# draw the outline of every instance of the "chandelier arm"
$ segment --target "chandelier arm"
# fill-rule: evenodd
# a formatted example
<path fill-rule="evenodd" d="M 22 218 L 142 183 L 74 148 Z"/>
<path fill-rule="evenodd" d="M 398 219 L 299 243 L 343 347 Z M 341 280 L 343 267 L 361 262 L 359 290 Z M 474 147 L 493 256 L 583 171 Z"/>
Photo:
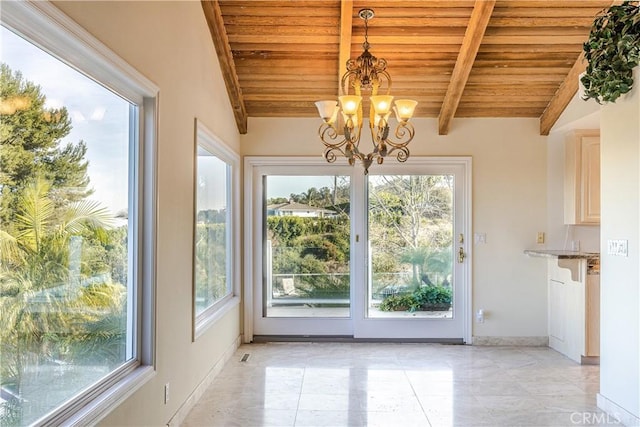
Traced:
<path fill-rule="evenodd" d="M 337 151 L 345 156 L 345 152 L 343 148 L 349 141 L 345 138 L 339 141 L 339 135 L 337 129 L 333 125 L 326 123 L 322 123 L 318 131 L 318 136 L 327 149 L 324 150 L 323 157 L 330 163 L 334 163 L 337 157 L 334 151 Z"/>
<path fill-rule="evenodd" d="M 378 84 L 379 88 L 385 86 L 381 83 L 384 81 L 386 82 L 386 90 L 385 94 L 390 95 L 392 84 L 392 80 L 390 74 L 385 70 L 386 66 L 386 62 L 385 60 L 380 58 L 378 61 L 384 61 L 384 66 L 380 68 L 382 69 L 377 71 Z"/>
<path fill-rule="evenodd" d="M 361 160 L 364 156 L 359 149 L 360 138 L 361 138 L 362 127 L 361 123 L 357 128 L 350 131 L 351 137 L 350 139 L 351 145 L 350 149 L 354 158 Z M 345 131 L 346 134 L 346 128 Z"/>
<path fill-rule="evenodd" d="M 358 139 L 359 141 L 360 132 L 363 125 L 363 102 L 361 101 L 358 107 L 357 113 L 358 125 L 357 123 L 358 129 Z M 355 95 L 362 97 L 362 93 L 361 82 L 358 76 L 357 75 L 354 81 L 354 91 Z"/>
<path fill-rule="evenodd" d="M 399 162 L 404 162 L 409 158 L 410 154 L 408 147 L 407 149 L 408 144 L 412 141 L 415 135 L 415 130 L 412 124 L 408 122 L 400 122 L 397 126 L 394 132 L 395 140 L 388 138 L 382 140 L 387 147 L 386 155 L 390 155 L 397 151 L 396 157 Z"/>
<path fill-rule="evenodd" d="M 371 102 L 369 108 L 369 126 L 372 130 L 372 132 L 375 125 L 375 109 L 373 103 L 374 102 Z M 379 95 L 378 94 L 378 90 L 380 85 L 380 81 L 376 75 L 376 78 L 372 81 L 371 96 Z M 375 141 L 373 141 L 374 146 L 376 145 Z"/>
<path fill-rule="evenodd" d="M 355 75 L 356 75 L 356 71 L 351 69 L 354 65 L 350 65 L 355 61 L 351 58 L 347 63 L 347 67 L 348 71 L 343 74 L 341 81 L 341 86 L 342 94 L 344 95 L 348 95 L 350 91 L 349 90 L 349 82 L 351 77 Z"/>

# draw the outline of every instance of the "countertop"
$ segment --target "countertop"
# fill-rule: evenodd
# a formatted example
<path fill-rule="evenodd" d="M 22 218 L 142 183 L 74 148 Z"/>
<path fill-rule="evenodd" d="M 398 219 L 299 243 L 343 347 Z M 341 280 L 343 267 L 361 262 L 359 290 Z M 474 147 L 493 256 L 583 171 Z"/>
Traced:
<path fill-rule="evenodd" d="M 587 260 L 587 274 L 599 274 L 600 270 L 600 254 L 593 252 L 572 251 L 560 250 L 525 250 L 524 252 L 527 256 L 557 259 L 560 264 L 560 260 L 583 259 Z"/>
<path fill-rule="evenodd" d="M 529 256 L 549 258 L 566 259 L 580 259 L 595 260 L 599 260 L 601 254 L 593 252 L 572 251 L 562 250 L 525 250 L 524 253 Z"/>

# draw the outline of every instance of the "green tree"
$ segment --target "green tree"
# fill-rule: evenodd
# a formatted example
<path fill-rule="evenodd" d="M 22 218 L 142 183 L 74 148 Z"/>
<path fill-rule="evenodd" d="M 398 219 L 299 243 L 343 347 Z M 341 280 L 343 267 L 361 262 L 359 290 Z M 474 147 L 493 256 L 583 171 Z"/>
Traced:
<path fill-rule="evenodd" d="M 223 220 L 218 223 L 198 223 L 196 227 L 195 255 L 196 259 L 194 274 L 196 283 L 196 313 L 198 314 L 209 306 L 214 302 L 225 295 L 227 286 L 226 263 L 227 254 L 226 245 L 226 224 Z"/>
<path fill-rule="evenodd" d="M 104 277 L 93 287 L 82 288 L 82 264 L 73 261 L 74 247 L 79 248 L 78 239 L 91 231 L 104 230 L 110 226 L 110 215 L 95 202 L 84 200 L 72 203 L 57 210 L 51 196 L 51 184 L 43 178 L 37 178 L 26 187 L 18 199 L 15 222 L 9 231 L 0 228 L 0 317 L 3 321 L 3 326 L 0 330 L 3 360 L 0 373 L 1 384 L 12 386 L 19 397 L 21 393 L 22 378 L 26 366 L 37 366 L 43 358 L 50 357 L 60 358 L 66 345 L 57 345 L 62 341 L 69 344 L 88 334 L 87 329 L 113 318 L 122 326 L 124 286 L 111 283 L 109 271 L 103 271 Z M 95 301 L 89 311 L 87 301 Z M 89 341 L 83 340 L 84 349 Z M 91 271 L 91 275 L 97 275 L 98 271 Z M 101 339 L 110 333 L 104 332 Z"/>
<path fill-rule="evenodd" d="M 62 140 L 71 132 L 71 122 L 66 108 L 45 108 L 46 98 L 38 85 L 25 80 L 19 71 L 14 72 L 3 62 L 0 66 L 0 223 L 5 229 L 13 222 L 20 195 L 28 184 L 40 175 L 51 184 L 51 192 L 50 197 L 56 208 L 68 203 L 84 199 L 92 192 L 88 189 L 89 179 L 87 174 L 86 145 L 81 141 L 76 144 L 61 145 Z"/>
<path fill-rule="evenodd" d="M 18 207 L 16 211 L 14 224 L 7 230 L 0 228 L 0 272 L 4 273 L 3 279 L 10 282 L 12 275 L 18 275 L 32 283 L 36 290 L 58 285 L 61 281 L 69 279 L 70 269 L 70 250 L 73 238 L 91 230 L 103 230 L 110 227 L 112 218 L 106 209 L 100 207 L 98 203 L 86 200 L 77 201 L 57 210 L 51 195 L 51 184 L 43 178 L 37 178 L 25 188 L 18 199 Z M 77 274 L 81 274 L 81 266 L 78 266 Z"/>
<path fill-rule="evenodd" d="M 447 252 L 442 250 L 451 245 L 452 208 L 452 177 L 445 175 L 429 175 L 423 176 L 412 175 L 408 176 L 380 176 L 377 181 L 370 181 L 370 238 L 375 249 L 373 262 L 374 272 L 383 272 L 377 268 L 392 268 L 386 272 L 400 271 L 400 265 L 393 269 L 394 262 L 410 263 L 413 285 L 418 286 L 429 266 L 446 265 L 442 262 L 436 263 L 437 259 L 446 256 Z"/>

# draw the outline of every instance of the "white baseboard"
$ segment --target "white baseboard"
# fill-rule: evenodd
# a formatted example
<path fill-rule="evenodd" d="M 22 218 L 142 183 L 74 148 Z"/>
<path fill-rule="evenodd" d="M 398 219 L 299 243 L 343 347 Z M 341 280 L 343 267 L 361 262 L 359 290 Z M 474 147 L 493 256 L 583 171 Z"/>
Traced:
<path fill-rule="evenodd" d="M 618 424 L 630 427 L 635 426 L 640 426 L 640 418 L 629 412 L 604 396 L 598 392 L 597 397 L 597 406 L 607 414 L 607 420 L 601 420 L 607 424 Z"/>
<path fill-rule="evenodd" d="M 168 427 L 176 427 L 181 425 L 190 411 L 200 399 L 215 378 L 220 372 L 226 363 L 233 355 L 239 347 L 241 343 L 241 336 L 238 336 L 236 340 L 228 347 L 218 361 L 214 365 L 201 382 L 197 386 L 194 390 L 180 407 L 167 424 Z"/>
<path fill-rule="evenodd" d="M 533 336 L 517 337 L 495 336 L 473 336 L 473 345 L 480 346 L 535 346 L 546 347 L 549 343 L 548 336 Z"/>

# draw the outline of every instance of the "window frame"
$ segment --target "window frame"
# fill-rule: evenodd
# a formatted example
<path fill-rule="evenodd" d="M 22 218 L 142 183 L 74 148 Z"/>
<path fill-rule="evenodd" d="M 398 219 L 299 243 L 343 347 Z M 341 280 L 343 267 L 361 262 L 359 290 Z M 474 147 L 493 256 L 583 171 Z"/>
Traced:
<path fill-rule="evenodd" d="M 240 270 L 240 256 L 239 221 L 238 217 L 240 210 L 239 206 L 240 156 L 220 138 L 207 128 L 201 121 L 195 118 L 194 157 L 193 202 L 193 234 L 192 257 L 192 299 L 193 327 L 192 338 L 194 342 L 212 325 L 234 307 L 240 304 L 240 290 L 239 286 Z M 227 244 L 227 263 L 226 267 L 228 292 L 224 297 L 216 301 L 199 314 L 196 314 L 196 279 L 196 256 L 195 243 L 197 219 L 198 148 L 200 147 L 227 164 L 227 228 L 226 232 Z"/>
<path fill-rule="evenodd" d="M 130 234 L 135 237 L 129 248 L 130 254 L 137 260 L 130 267 L 136 293 L 132 299 L 134 357 L 97 382 L 79 392 L 77 396 L 44 415 L 33 424 L 40 425 L 79 425 L 96 424 L 118 405 L 155 376 L 155 328 L 157 189 L 157 133 L 159 88 L 57 8 L 48 2 L 25 2 L 3 2 L 1 21 L 6 28 L 137 106 L 133 108 L 129 120 L 136 127 L 131 127 L 129 168 L 130 180 Z"/>

